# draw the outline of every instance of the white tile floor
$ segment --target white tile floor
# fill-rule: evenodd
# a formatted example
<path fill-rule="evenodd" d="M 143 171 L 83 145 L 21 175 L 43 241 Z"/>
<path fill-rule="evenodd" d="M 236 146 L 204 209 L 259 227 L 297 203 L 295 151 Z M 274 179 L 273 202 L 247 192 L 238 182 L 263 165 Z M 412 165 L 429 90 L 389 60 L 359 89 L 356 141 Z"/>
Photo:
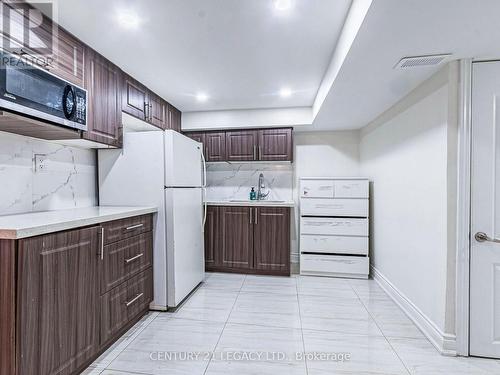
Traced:
<path fill-rule="evenodd" d="M 163 374 L 207 375 L 238 374 L 272 375 L 291 374 L 303 375 L 338 374 L 469 374 L 473 375 L 500 374 L 500 361 L 472 358 L 446 357 L 440 355 L 421 333 L 374 281 L 303 277 L 287 278 L 225 274 L 208 274 L 204 285 L 175 313 L 150 313 L 92 365 L 84 374 L 90 375 Z M 330 354 L 329 360 L 318 358 L 296 358 L 296 353 Z M 334 361 L 330 356 L 348 353 L 351 359 L 344 361 Z M 197 353 L 200 357 L 186 360 L 185 353 Z M 240 357 L 262 355 L 258 360 Z M 228 358 L 231 354 L 241 358 Z"/>

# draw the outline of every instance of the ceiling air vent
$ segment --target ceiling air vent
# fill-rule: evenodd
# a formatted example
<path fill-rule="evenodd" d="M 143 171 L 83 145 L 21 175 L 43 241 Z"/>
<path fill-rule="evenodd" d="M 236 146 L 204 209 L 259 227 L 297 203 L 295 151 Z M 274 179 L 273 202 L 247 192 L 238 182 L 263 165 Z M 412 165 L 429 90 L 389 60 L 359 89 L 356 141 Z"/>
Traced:
<path fill-rule="evenodd" d="M 447 58 L 451 56 L 451 54 L 441 54 L 437 55 L 432 55 L 416 56 L 404 57 L 395 65 L 394 69 L 406 69 L 410 68 L 423 67 L 436 66 L 444 62 Z"/>

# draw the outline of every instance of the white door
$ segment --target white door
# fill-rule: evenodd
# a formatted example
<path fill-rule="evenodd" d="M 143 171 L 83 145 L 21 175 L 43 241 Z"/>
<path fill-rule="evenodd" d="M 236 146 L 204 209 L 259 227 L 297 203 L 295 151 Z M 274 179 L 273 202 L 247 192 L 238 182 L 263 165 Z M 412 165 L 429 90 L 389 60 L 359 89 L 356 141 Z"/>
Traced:
<path fill-rule="evenodd" d="M 167 130 L 165 133 L 165 187 L 200 187 L 203 185 L 202 150 L 202 145 L 199 143 L 173 130 Z"/>
<path fill-rule="evenodd" d="M 204 256 L 204 240 L 202 224 L 202 188 L 167 188 L 165 192 L 167 239 L 167 298 L 169 307 L 176 307 L 204 278 L 205 261 Z"/>
<path fill-rule="evenodd" d="M 472 153 L 471 242 L 470 303 L 470 354 L 476 356 L 500 358 L 500 116 L 500 62 L 473 63 L 472 109 L 473 149 Z"/>

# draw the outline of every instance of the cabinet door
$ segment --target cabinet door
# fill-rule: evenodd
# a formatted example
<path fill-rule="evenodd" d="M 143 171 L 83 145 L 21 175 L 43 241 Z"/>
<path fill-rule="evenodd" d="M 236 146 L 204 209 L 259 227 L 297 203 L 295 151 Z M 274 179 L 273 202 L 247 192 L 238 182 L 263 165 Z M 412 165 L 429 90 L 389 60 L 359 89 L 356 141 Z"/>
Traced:
<path fill-rule="evenodd" d="M 168 114 L 167 104 L 164 100 L 155 94 L 151 93 L 149 97 L 150 109 L 151 112 L 148 120 L 153 125 L 162 129 L 166 129 L 168 124 L 167 118 Z"/>
<path fill-rule="evenodd" d="M 221 244 L 220 248 L 221 254 L 221 267 L 227 268 L 246 269 L 251 269 L 253 266 L 253 229 L 252 220 L 253 208 L 247 207 L 226 207 L 220 207 L 221 217 Z"/>
<path fill-rule="evenodd" d="M 227 131 L 226 134 L 226 145 L 227 161 L 252 161 L 257 160 L 257 156 L 258 134 L 256 131 Z"/>
<path fill-rule="evenodd" d="M 19 374 L 28 375 L 58 375 L 73 374 L 90 360 L 99 350 L 98 314 L 99 310 L 98 260 L 99 244 L 99 233 L 98 226 L 35 237 L 19 241 L 18 286 Z"/>
<path fill-rule="evenodd" d="M 181 119 L 182 115 L 180 111 L 176 108 L 171 105 L 168 105 L 168 109 L 169 117 L 168 119 L 169 125 L 168 127 L 178 132 L 181 132 Z"/>
<path fill-rule="evenodd" d="M 290 128 L 286 128 L 282 129 L 273 129 L 259 130 L 258 159 L 262 161 L 293 161 L 292 129 Z"/>
<path fill-rule="evenodd" d="M 226 159 L 226 139 L 225 132 L 207 132 L 204 137 L 204 149 L 206 161 L 210 162 L 225 161 Z"/>
<path fill-rule="evenodd" d="M 148 93 L 148 89 L 137 81 L 129 76 L 124 74 L 123 83 L 123 96 L 122 100 L 123 104 L 122 110 L 127 113 L 133 116 L 142 120 L 147 120 L 149 117 L 148 111 L 149 111 Z"/>
<path fill-rule="evenodd" d="M 208 272 L 219 264 L 219 259 L 217 252 L 219 240 L 219 222 L 218 206 L 207 206 L 207 216 L 204 230 L 205 242 L 205 267 Z"/>
<path fill-rule="evenodd" d="M 86 48 L 86 60 L 85 87 L 88 91 L 89 101 L 88 112 L 88 131 L 83 133 L 83 138 L 89 140 L 117 147 L 121 147 L 122 141 L 121 102 L 120 79 L 121 81 L 121 72 L 119 68 L 93 50 Z"/>
<path fill-rule="evenodd" d="M 254 245 L 255 259 L 254 269 L 258 270 L 266 270 L 270 274 L 289 275 L 290 271 L 290 209 L 279 207 L 260 207 L 255 209 L 256 213 L 254 217 L 255 229 L 255 241 Z"/>
<path fill-rule="evenodd" d="M 205 133 L 201 132 L 188 132 L 183 134 L 197 142 L 204 144 L 205 142 Z M 205 153 L 207 152 L 205 151 L 204 151 Z"/>
<path fill-rule="evenodd" d="M 60 27 L 58 27 L 57 37 L 55 47 L 55 60 L 53 66 L 49 66 L 48 68 L 50 72 L 77 85 L 81 87 L 84 86 L 84 45 L 76 38 Z"/>

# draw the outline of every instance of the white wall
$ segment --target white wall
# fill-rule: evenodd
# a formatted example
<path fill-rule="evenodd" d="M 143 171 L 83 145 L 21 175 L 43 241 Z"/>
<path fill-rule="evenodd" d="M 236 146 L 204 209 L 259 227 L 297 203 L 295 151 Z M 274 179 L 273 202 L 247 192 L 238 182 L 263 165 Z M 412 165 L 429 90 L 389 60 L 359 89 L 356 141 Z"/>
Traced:
<path fill-rule="evenodd" d="M 299 178 L 304 177 L 339 176 L 359 176 L 359 131 L 337 131 L 335 132 L 294 132 L 294 181 L 293 196 L 297 208 L 299 207 Z M 299 263 L 298 237 L 299 211 L 300 210 L 296 209 L 294 213 L 295 220 L 293 221 L 291 233 L 292 237 L 292 263 Z"/>
<path fill-rule="evenodd" d="M 384 277 L 429 320 L 431 326 L 435 326 L 441 335 L 454 332 L 453 324 L 447 324 L 454 314 L 454 298 L 450 298 L 454 291 L 454 263 L 449 261 L 454 255 L 454 216 L 454 178 L 456 163 L 455 147 L 450 145 L 456 144 L 456 126 L 452 99 L 455 86 L 451 81 L 451 69 L 445 68 L 362 130 L 360 136 L 360 151 L 361 173 L 372 180 L 371 235 L 371 261 L 373 266 Z"/>
<path fill-rule="evenodd" d="M 69 147 L 41 140 L 0 132 L 0 215 L 14 214 L 19 213 L 93 206 L 97 204 L 96 171 L 96 154 L 94 150 L 87 150 Z M 35 154 L 46 154 L 46 165 L 44 171 L 35 171 L 33 159 Z"/>
<path fill-rule="evenodd" d="M 244 110 L 229 110 L 197 112 L 183 112 L 182 117 L 182 130 L 189 130 L 232 129 L 255 127 L 268 127 L 299 126 L 310 127 L 312 123 L 312 109 L 309 107 L 293 107 L 291 108 L 254 109 Z"/>

